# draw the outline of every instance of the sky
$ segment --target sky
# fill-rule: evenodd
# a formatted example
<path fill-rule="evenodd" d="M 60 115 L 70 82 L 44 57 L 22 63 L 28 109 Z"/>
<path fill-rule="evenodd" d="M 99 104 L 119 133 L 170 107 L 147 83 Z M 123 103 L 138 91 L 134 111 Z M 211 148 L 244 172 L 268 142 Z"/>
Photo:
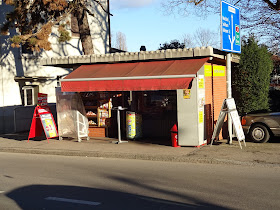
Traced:
<path fill-rule="evenodd" d="M 195 16 L 184 16 L 172 14 L 168 15 L 165 14 L 161 5 L 161 0 L 110 0 L 110 9 L 113 16 L 111 16 L 111 32 L 113 36 L 112 39 L 114 39 L 114 34 L 121 32 L 125 34 L 127 46 L 129 52 L 138 52 L 142 44 L 146 46 L 147 51 L 153 51 L 158 49 L 161 44 L 175 39 L 182 41 L 183 34 L 194 34 L 198 28 L 202 28 L 209 29 L 218 33 L 220 22 L 220 17 L 219 13 L 214 14 L 202 19 Z M 221 37 L 217 37 L 218 41 Z"/>

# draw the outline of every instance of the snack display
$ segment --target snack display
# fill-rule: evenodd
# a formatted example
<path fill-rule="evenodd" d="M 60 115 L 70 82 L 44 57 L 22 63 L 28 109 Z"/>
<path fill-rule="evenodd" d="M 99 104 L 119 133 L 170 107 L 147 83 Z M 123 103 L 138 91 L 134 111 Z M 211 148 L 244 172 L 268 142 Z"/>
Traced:
<path fill-rule="evenodd" d="M 86 114 L 87 116 L 92 117 L 96 117 L 98 115 L 92 111 L 88 111 Z"/>
<path fill-rule="evenodd" d="M 89 125 L 97 125 L 97 123 L 92 120 L 89 120 Z"/>
<path fill-rule="evenodd" d="M 86 113 L 86 117 L 87 117 L 89 121 L 88 125 L 93 128 L 94 127 L 102 127 L 106 126 L 106 122 L 105 121 L 106 119 L 111 117 L 112 100 L 106 92 L 95 93 L 93 92 L 83 92 L 81 94 L 85 107 Z"/>

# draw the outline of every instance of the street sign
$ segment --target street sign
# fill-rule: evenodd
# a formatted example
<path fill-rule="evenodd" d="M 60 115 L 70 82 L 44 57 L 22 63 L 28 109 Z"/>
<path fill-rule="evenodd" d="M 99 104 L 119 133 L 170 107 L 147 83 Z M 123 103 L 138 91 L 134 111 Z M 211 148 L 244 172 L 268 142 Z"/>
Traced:
<path fill-rule="evenodd" d="M 221 36 L 222 42 L 221 40 L 222 46 L 222 50 L 224 51 L 237 53 L 241 53 L 240 29 L 240 15 L 239 8 L 224 1 L 221 1 Z"/>

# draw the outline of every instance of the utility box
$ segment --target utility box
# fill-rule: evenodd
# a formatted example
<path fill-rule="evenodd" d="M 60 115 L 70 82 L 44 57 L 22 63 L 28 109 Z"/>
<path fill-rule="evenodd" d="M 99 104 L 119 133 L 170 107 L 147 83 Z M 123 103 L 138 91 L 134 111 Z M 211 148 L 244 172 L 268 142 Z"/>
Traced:
<path fill-rule="evenodd" d="M 177 89 L 177 103 L 178 125 L 178 146 L 198 146 L 202 145 L 206 143 L 204 132 L 204 116 L 205 94 L 205 84 L 204 69 L 204 65 L 198 72 L 196 77 L 193 79 L 190 89 Z"/>

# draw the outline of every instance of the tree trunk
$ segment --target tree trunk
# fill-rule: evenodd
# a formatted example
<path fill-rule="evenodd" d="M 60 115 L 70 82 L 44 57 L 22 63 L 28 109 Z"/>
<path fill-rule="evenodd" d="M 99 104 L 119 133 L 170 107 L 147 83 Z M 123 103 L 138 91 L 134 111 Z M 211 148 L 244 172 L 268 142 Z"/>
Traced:
<path fill-rule="evenodd" d="M 75 15 L 77 17 L 79 30 L 82 47 L 85 56 L 86 55 L 94 54 L 94 52 L 92 40 L 90 32 L 90 30 L 87 15 L 86 11 L 81 7 L 79 7 L 75 12 L 74 16 Z"/>

